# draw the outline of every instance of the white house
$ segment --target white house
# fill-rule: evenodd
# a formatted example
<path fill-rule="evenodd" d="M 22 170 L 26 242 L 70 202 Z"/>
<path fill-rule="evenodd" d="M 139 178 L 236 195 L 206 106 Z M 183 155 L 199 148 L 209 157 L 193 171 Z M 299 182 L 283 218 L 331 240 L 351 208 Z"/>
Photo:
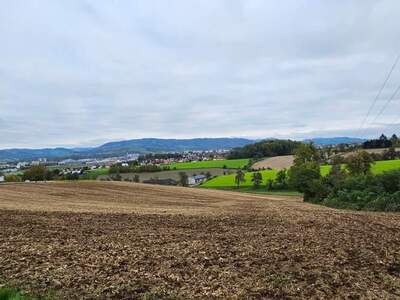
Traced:
<path fill-rule="evenodd" d="M 4 182 L 5 181 L 5 177 L 4 176 L 0 176 L 0 182 Z"/>
<path fill-rule="evenodd" d="M 206 180 L 208 178 L 204 175 L 194 175 L 196 176 L 192 176 L 188 177 L 188 184 L 191 185 L 196 185 L 200 184 Z"/>

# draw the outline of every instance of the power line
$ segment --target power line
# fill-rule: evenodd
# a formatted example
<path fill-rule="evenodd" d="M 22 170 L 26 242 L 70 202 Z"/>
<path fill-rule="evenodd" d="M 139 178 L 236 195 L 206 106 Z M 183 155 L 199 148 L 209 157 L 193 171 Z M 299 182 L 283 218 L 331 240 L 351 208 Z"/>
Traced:
<path fill-rule="evenodd" d="M 373 120 L 372 123 L 376 123 L 375 122 L 383 112 L 384 112 L 388 105 L 389 105 L 396 95 L 400 90 L 400 84 L 396 89 L 394 93 L 392 95 L 386 102 L 379 112 Z"/>
<path fill-rule="evenodd" d="M 391 75 L 395 68 L 397 64 L 400 59 L 400 54 L 399 54 L 396 59 L 390 70 L 385 79 L 382 85 L 370 106 L 367 113 L 362 122 L 358 130 L 358 134 L 360 134 L 365 124 L 373 109 L 374 108 L 377 101 L 386 85 L 391 76 Z"/>

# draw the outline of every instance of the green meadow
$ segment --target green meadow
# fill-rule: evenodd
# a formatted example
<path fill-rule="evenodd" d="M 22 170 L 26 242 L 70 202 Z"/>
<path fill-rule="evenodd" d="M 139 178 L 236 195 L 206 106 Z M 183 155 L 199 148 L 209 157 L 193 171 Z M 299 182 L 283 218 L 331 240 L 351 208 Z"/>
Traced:
<path fill-rule="evenodd" d="M 202 187 L 209 188 L 231 188 L 235 186 L 235 174 L 219 176 L 208 181 L 203 184 Z M 379 174 L 385 171 L 387 171 L 400 168 L 400 160 L 389 160 L 387 161 L 378 161 L 373 164 L 372 169 L 373 174 Z M 263 179 L 263 185 L 265 185 L 269 179 L 275 179 L 276 174 L 278 170 L 265 170 L 261 171 Z M 245 172 L 245 181 L 240 186 L 244 188 L 252 186 L 251 177 L 253 172 Z M 328 174 L 331 167 L 332 166 L 326 165 L 321 166 L 321 174 L 324 176 Z"/>
<path fill-rule="evenodd" d="M 229 169 L 235 169 L 242 168 L 248 164 L 249 163 L 249 159 L 235 159 L 231 160 L 216 160 L 202 161 L 190 162 L 174 163 L 167 165 L 172 169 L 182 170 L 187 169 L 211 168 L 223 168 L 225 167 Z"/>
<path fill-rule="evenodd" d="M 89 170 L 83 177 L 83 179 L 90 179 L 95 180 L 98 176 L 102 175 L 106 175 L 109 174 L 109 169 L 107 168 L 97 168 L 99 169 Z"/>

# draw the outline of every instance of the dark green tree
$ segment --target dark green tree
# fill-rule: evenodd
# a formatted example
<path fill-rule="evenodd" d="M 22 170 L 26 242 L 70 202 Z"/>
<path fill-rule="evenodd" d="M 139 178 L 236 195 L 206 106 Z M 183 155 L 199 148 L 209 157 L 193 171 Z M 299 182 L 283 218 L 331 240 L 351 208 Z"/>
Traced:
<path fill-rule="evenodd" d="M 239 169 L 236 173 L 235 179 L 235 183 L 237 187 L 238 188 L 239 188 L 241 183 L 244 182 L 245 182 L 245 173 L 243 171 Z"/>
<path fill-rule="evenodd" d="M 316 187 L 315 180 L 319 180 L 321 177 L 319 164 L 316 162 L 307 162 L 295 165 L 291 167 L 288 174 L 289 176 L 289 186 L 300 192 L 304 193 L 304 200 L 307 201 L 311 200 L 315 197 L 316 193 L 315 188 Z"/>
<path fill-rule="evenodd" d="M 259 188 L 262 183 L 262 174 L 259 172 L 256 172 L 252 173 L 251 181 L 253 182 L 253 186 L 255 189 Z"/>
<path fill-rule="evenodd" d="M 351 175 L 369 174 L 370 172 L 371 167 L 374 162 L 372 155 L 365 151 L 361 151 L 349 156 L 346 160 L 346 168 L 350 174 Z"/>
<path fill-rule="evenodd" d="M 51 180 L 53 175 L 52 174 L 45 166 L 41 165 L 36 165 L 38 166 L 33 166 L 26 170 L 23 175 L 22 178 L 25 182 L 25 180 L 36 181 L 40 181 Z"/>
<path fill-rule="evenodd" d="M 188 175 L 184 172 L 179 172 L 179 182 L 181 186 L 186 186 L 184 187 L 188 186 Z"/>
<path fill-rule="evenodd" d="M 312 144 L 305 144 L 303 143 L 298 146 L 295 151 L 295 155 L 294 164 L 297 165 L 303 164 L 309 162 L 319 162 L 320 158 L 320 154 L 317 148 Z"/>
<path fill-rule="evenodd" d="M 133 178 L 133 182 L 138 183 L 140 182 L 140 176 L 137 174 L 135 174 Z"/>

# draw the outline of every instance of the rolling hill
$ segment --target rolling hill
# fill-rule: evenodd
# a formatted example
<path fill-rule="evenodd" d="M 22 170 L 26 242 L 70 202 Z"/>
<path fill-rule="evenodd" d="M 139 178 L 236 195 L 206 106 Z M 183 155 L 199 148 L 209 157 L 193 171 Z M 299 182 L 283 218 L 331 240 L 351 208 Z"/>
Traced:
<path fill-rule="evenodd" d="M 145 138 L 143 139 L 137 139 L 107 143 L 97 147 L 87 148 L 55 148 L 33 149 L 10 149 L 0 150 L 0 161 L 34 160 L 39 158 L 56 159 L 72 158 L 77 159 L 90 157 L 95 158 L 118 156 L 128 153 L 135 153 L 166 152 L 195 151 L 229 149 L 236 147 L 240 147 L 255 142 L 252 140 L 241 138 L 206 138 L 184 139 L 169 139 Z"/>

